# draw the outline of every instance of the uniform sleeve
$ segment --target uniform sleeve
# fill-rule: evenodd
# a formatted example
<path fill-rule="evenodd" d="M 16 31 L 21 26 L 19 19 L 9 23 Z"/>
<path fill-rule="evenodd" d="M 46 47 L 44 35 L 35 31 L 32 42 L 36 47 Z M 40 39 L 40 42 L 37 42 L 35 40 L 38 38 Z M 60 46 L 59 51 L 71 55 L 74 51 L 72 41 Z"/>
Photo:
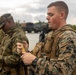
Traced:
<path fill-rule="evenodd" d="M 1 42 L 4 36 L 4 32 L 0 29 L 0 45 L 1 43 Z"/>
<path fill-rule="evenodd" d="M 66 31 L 67 32 L 63 33 L 63 35 L 59 42 L 58 46 L 59 48 L 59 54 L 58 59 L 52 59 L 48 60 L 45 58 L 39 58 L 36 65 L 35 70 L 36 75 L 40 75 L 38 74 L 43 75 L 72 75 L 73 69 L 74 71 L 75 66 L 76 62 L 75 64 L 76 60 L 76 34 L 74 32 Z"/>
<path fill-rule="evenodd" d="M 19 32 L 17 35 L 16 32 L 14 37 L 14 34 L 12 38 L 14 38 L 10 41 L 13 41 L 9 44 L 11 45 L 9 46 L 12 52 L 10 55 L 4 56 L 3 57 L 5 65 L 12 66 L 18 65 L 21 61 L 20 56 L 17 52 L 17 50 L 16 46 L 17 48 L 16 43 L 18 42 L 27 41 L 28 44 L 29 42 L 27 38 L 23 32 Z"/>

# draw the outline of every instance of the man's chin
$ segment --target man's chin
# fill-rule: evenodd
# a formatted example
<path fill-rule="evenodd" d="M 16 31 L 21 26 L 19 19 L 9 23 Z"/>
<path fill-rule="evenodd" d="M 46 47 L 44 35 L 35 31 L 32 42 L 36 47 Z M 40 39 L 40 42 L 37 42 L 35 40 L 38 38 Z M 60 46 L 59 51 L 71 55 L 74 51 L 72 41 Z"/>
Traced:
<path fill-rule="evenodd" d="M 52 29 L 54 27 L 50 26 L 48 27 Z"/>

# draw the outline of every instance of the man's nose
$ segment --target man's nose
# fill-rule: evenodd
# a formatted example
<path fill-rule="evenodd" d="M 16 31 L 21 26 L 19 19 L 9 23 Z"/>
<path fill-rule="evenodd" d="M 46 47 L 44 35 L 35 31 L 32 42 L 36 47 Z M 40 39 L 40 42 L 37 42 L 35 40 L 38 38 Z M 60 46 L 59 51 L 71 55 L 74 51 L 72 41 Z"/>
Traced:
<path fill-rule="evenodd" d="M 46 19 L 49 20 L 49 17 L 47 15 Z"/>
<path fill-rule="evenodd" d="M 48 20 L 47 16 L 46 19 Z"/>

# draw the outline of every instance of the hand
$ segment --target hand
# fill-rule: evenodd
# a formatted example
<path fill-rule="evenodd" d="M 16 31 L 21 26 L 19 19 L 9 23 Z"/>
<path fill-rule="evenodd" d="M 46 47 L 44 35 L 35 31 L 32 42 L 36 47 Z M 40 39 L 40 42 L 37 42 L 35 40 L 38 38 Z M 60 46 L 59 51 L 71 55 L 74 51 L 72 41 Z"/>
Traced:
<path fill-rule="evenodd" d="M 24 52 L 24 54 L 23 52 L 21 58 L 25 65 L 31 65 L 33 61 L 36 57 L 37 56 L 32 55 L 34 54 Z"/>
<path fill-rule="evenodd" d="M 18 54 L 23 54 L 21 53 L 27 51 L 29 46 L 26 41 L 23 41 L 23 43 L 18 42 L 17 45 L 17 50 Z"/>

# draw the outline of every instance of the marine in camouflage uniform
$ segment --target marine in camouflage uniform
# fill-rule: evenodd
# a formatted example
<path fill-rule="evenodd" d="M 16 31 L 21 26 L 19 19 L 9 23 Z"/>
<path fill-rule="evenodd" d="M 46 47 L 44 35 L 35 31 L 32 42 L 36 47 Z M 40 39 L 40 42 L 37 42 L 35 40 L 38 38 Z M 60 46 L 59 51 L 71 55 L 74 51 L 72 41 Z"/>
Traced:
<path fill-rule="evenodd" d="M 30 75 L 76 75 L 76 31 L 75 31 L 71 28 L 69 24 L 66 23 L 66 19 L 68 14 L 68 7 L 65 2 L 61 1 L 57 1 L 55 2 L 54 2 L 50 4 L 49 3 L 47 14 L 47 18 L 49 26 L 49 28 L 52 28 L 52 31 L 47 34 L 43 42 L 38 42 L 31 53 L 26 53 L 26 52 L 22 55 L 22 59 L 25 64 L 27 64 L 31 65 L 30 68 L 31 68 L 30 71 L 31 71 Z M 29 58 L 26 58 L 27 57 Z"/>
<path fill-rule="evenodd" d="M 11 14 L 8 13 L 3 15 L 0 17 L 0 29 L 1 27 L 4 31 L 6 35 L 3 39 L 1 43 L 0 50 L 0 75 L 28 75 L 26 74 L 25 73 L 24 68 L 26 67 L 23 67 L 23 65 L 19 55 L 16 50 L 16 44 L 17 42 L 21 42 L 25 40 L 25 42 L 26 40 L 28 44 L 29 42 L 26 36 L 25 35 L 24 31 L 23 31 L 20 26 L 19 28 L 17 24 L 16 26 L 13 20 L 13 16 L 12 18 Z"/>
<path fill-rule="evenodd" d="M 76 69 L 75 70 L 76 62 L 75 64 L 76 60 L 76 33 L 67 25 L 63 27 L 59 30 L 54 32 L 52 32 L 52 31 L 48 33 L 44 40 L 44 43 L 42 42 L 36 44 L 36 46 L 32 52 L 34 54 L 38 57 L 37 60 L 38 61 L 34 61 L 36 62 L 32 64 L 34 65 L 35 63 L 35 69 L 34 74 L 37 75 L 72 75 L 72 71 L 74 73 L 74 74 L 75 75 L 76 73 L 75 74 L 76 71 L 74 72 L 73 71 L 76 70 Z M 42 50 L 40 51 L 38 51 L 38 50 Z M 36 53 L 36 49 L 37 51 Z"/>

